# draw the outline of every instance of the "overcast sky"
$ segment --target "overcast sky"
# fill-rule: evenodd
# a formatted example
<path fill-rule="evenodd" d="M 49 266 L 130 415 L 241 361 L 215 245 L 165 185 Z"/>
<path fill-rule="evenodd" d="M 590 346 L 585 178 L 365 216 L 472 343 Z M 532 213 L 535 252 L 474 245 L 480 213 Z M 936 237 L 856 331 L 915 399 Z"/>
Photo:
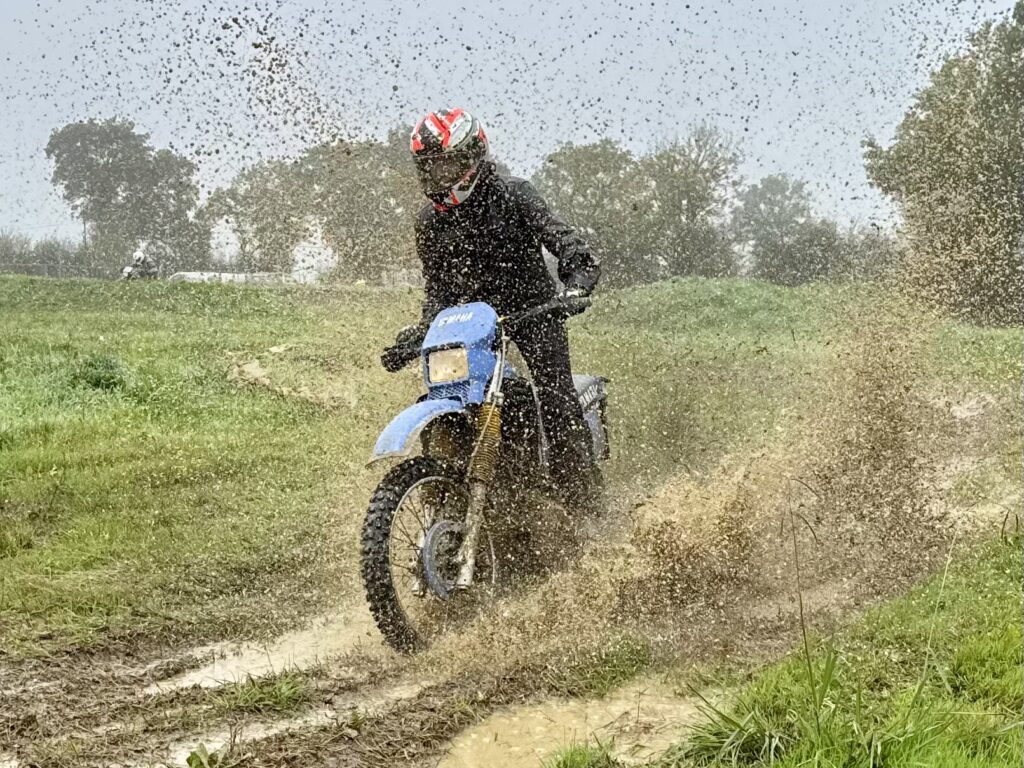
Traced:
<path fill-rule="evenodd" d="M 81 230 L 49 183 L 50 167 L 42 151 L 51 130 L 73 120 L 116 115 L 131 118 L 161 146 L 172 146 L 197 160 L 205 190 L 227 182 L 238 170 L 263 158 L 293 156 L 311 143 L 331 137 L 379 135 L 431 108 L 460 104 L 484 118 L 496 152 L 518 173 L 529 175 L 558 144 L 611 137 L 639 153 L 684 133 L 694 122 L 713 122 L 740 142 L 745 179 L 783 171 L 810 181 L 821 211 L 844 221 L 889 217 L 888 209 L 865 181 L 859 143 L 868 135 L 887 141 L 932 67 L 963 46 L 968 32 L 1010 10 L 1014 0 L 719 0 L 715 2 L 566 0 L 483 2 L 356 2 L 352 0 L 0 0 L 0 48 L 5 70 L 0 87 L 4 115 L 0 125 L 0 228 L 40 236 L 77 236 Z"/>

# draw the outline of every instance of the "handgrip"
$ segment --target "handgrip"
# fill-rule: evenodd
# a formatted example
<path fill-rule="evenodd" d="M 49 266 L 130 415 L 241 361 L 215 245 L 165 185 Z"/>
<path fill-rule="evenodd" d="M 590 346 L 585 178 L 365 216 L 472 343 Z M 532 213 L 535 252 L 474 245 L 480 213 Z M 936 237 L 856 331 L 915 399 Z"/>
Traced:
<path fill-rule="evenodd" d="M 420 356 L 420 348 L 403 345 L 387 346 L 381 356 L 381 365 L 389 372 L 394 373 L 400 370 Z"/>

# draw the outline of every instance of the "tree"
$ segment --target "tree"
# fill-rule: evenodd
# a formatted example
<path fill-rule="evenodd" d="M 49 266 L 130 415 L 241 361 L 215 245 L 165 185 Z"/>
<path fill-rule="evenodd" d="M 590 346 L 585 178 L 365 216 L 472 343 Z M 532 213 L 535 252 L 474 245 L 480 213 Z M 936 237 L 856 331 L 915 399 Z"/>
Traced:
<path fill-rule="evenodd" d="M 31 273 L 28 268 L 35 264 L 32 255 L 32 242 L 29 237 L 6 231 L 0 230 L 0 271 L 7 271 L 17 273 Z"/>
<path fill-rule="evenodd" d="M 834 271 L 833 277 L 865 281 L 882 279 L 891 280 L 902 268 L 903 252 L 896 237 L 875 227 L 854 227 L 842 234 L 843 257 L 840 268 Z"/>
<path fill-rule="evenodd" d="M 387 274 L 419 266 L 414 240 L 414 218 L 425 201 L 420 192 L 409 150 L 408 129 L 396 128 L 390 131 L 385 141 L 337 142 L 314 148 L 304 156 L 301 165 L 304 182 L 315 191 L 315 210 L 326 239 L 338 254 L 337 278 L 345 280 L 363 279 L 380 282 Z"/>
<path fill-rule="evenodd" d="M 292 251 L 310 232 L 310 191 L 302 186 L 296 166 L 290 163 L 274 161 L 256 165 L 241 172 L 229 187 L 215 191 L 207 202 L 203 215 L 211 221 L 226 220 L 237 235 L 239 250 L 235 267 L 244 271 L 292 271 Z"/>
<path fill-rule="evenodd" d="M 603 281 L 610 285 L 625 285 L 656 280 L 662 267 L 654 257 L 649 227 L 644 225 L 650 188 L 641 177 L 639 162 L 627 151 L 606 139 L 594 144 L 578 145 L 566 144 L 547 157 L 543 165 L 531 180 L 551 207 L 573 226 L 579 228 L 589 245 L 602 261 Z"/>
<path fill-rule="evenodd" d="M 53 238 L 47 238 L 35 242 L 32 247 L 32 256 L 35 263 L 45 270 L 45 274 L 59 277 L 88 274 L 83 265 L 77 260 L 77 248 L 74 242 Z"/>
<path fill-rule="evenodd" d="M 1019 0 L 1011 18 L 998 23 L 986 23 L 971 39 L 968 50 L 947 60 L 932 76 L 930 84 L 920 92 L 899 127 L 893 144 L 885 149 L 872 140 L 866 143 L 866 163 L 870 181 L 901 206 L 909 246 L 904 277 L 907 285 L 917 295 L 970 319 L 1000 323 L 1024 321 L 1024 255 L 1020 250 L 1024 227 L 1024 0 Z"/>
<path fill-rule="evenodd" d="M 811 199 L 804 182 L 782 175 L 770 175 L 745 189 L 740 195 L 732 220 L 732 229 L 750 265 L 750 272 L 753 276 L 780 284 L 792 286 L 849 273 L 849 245 L 834 222 L 815 217 L 811 208 Z"/>
<path fill-rule="evenodd" d="M 676 275 L 717 276 L 734 272 L 734 262 L 724 223 L 739 159 L 728 140 L 712 127 L 698 126 L 689 136 L 639 159 L 609 140 L 582 146 L 565 145 L 548 157 L 533 181 L 554 209 L 582 231 L 602 260 L 605 280 L 609 285 L 625 285 L 648 282 Z"/>
<path fill-rule="evenodd" d="M 227 188 L 215 191 L 208 202 L 206 215 L 211 221 L 227 220 L 238 237 L 240 265 L 245 270 L 291 270 L 296 246 L 317 233 L 339 259 L 334 275 L 336 279 L 381 281 L 387 275 L 418 266 L 414 242 L 413 216 L 424 203 L 409 155 L 407 129 L 393 129 L 384 141 L 336 141 L 314 146 L 292 162 L 276 161 L 264 162 L 243 171 Z"/>
<path fill-rule="evenodd" d="M 46 155 L 54 164 L 52 179 L 76 214 L 82 219 L 93 237 L 93 253 L 101 244 L 104 250 L 99 256 L 109 270 L 119 270 L 134 248 L 143 240 L 161 243 L 170 254 L 167 270 L 206 264 L 209 253 L 209 231 L 201 217 L 196 217 L 199 193 L 195 179 L 196 167 L 191 161 L 167 149 L 157 150 L 150 145 L 148 135 L 137 131 L 131 121 L 115 119 L 71 123 L 53 132 L 46 147 Z"/>
<path fill-rule="evenodd" d="M 668 275 L 696 275 L 715 277 L 731 274 L 736 270 L 731 245 L 725 226 L 730 198 L 737 183 L 736 172 L 740 157 L 728 138 L 712 126 L 701 125 L 694 128 L 688 136 L 665 147 L 641 161 L 641 178 L 650 190 L 650 220 L 646 224 L 656 239 L 654 249 L 664 261 Z"/>

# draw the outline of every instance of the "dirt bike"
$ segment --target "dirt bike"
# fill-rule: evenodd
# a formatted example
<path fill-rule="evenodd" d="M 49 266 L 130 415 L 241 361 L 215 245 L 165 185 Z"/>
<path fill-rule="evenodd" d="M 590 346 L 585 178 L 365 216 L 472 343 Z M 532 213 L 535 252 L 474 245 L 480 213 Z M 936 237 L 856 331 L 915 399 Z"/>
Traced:
<path fill-rule="evenodd" d="M 119 279 L 123 281 L 134 280 L 141 280 L 154 279 L 158 277 L 158 270 L 151 265 L 142 265 L 133 263 L 125 266 L 122 270 Z"/>
<path fill-rule="evenodd" d="M 425 633 L 450 604 L 487 585 L 496 585 L 502 565 L 493 534 L 495 502 L 499 488 L 506 499 L 518 497 L 509 489 L 551 491 L 546 444 L 533 385 L 510 365 L 508 328 L 524 320 L 546 314 L 576 315 L 590 305 L 589 297 L 551 302 L 505 318 L 486 303 L 472 303 L 449 308 L 436 315 L 421 343 L 389 348 L 386 353 L 399 358 L 399 365 L 422 358 L 426 394 L 392 421 L 377 439 L 370 462 L 399 458 L 400 462 L 383 477 L 370 501 L 362 532 L 362 577 L 371 612 L 387 643 L 404 652 L 422 646 Z M 606 416 L 606 378 L 574 374 L 574 381 L 592 443 L 592 456 L 599 461 L 609 458 Z"/>

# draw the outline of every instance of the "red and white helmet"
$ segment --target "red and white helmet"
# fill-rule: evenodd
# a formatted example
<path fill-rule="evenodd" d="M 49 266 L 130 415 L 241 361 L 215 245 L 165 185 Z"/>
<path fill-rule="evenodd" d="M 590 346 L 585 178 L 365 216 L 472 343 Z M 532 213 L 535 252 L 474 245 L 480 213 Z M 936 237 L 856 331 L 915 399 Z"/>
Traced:
<path fill-rule="evenodd" d="M 411 135 L 411 148 L 422 190 L 438 207 L 445 208 L 460 204 L 471 194 L 480 178 L 483 162 L 488 154 L 488 141 L 483 127 L 479 120 L 460 108 L 431 112 L 417 123 Z"/>

